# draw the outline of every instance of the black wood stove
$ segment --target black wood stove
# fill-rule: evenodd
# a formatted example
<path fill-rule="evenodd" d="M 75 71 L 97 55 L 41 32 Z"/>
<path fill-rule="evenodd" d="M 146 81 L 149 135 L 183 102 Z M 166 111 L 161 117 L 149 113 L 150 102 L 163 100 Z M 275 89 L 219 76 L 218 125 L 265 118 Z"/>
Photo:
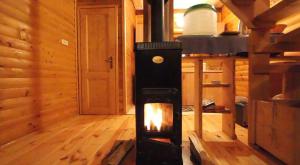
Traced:
<path fill-rule="evenodd" d="M 151 5 L 151 42 L 136 43 L 135 48 L 135 63 L 136 67 L 135 84 L 136 121 L 137 163 L 139 165 L 182 165 L 182 151 L 181 147 L 182 135 L 182 119 L 181 106 L 182 102 L 181 85 L 181 53 L 182 51 L 180 42 L 167 42 L 163 41 L 163 16 L 164 0 L 154 0 L 148 1 Z"/>

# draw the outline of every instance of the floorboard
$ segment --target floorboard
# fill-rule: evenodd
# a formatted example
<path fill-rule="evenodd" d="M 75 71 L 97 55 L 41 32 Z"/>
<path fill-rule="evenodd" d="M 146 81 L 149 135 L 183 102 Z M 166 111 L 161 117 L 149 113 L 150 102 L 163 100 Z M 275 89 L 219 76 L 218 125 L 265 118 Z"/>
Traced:
<path fill-rule="evenodd" d="M 0 165 L 44 165 L 67 164 L 90 164 L 94 165 L 99 164 L 103 158 L 109 151 L 113 144 L 117 140 L 127 140 L 135 137 L 135 120 L 134 115 L 110 116 L 88 116 L 84 115 L 62 122 L 43 130 L 37 131 L 0 147 Z M 203 118 L 203 131 L 204 129 L 203 139 L 208 153 L 215 158 L 218 164 L 230 165 L 253 164 L 257 165 L 272 164 L 272 161 L 258 153 L 247 145 L 247 129 L 237 126 L 237 133 L 239 140 L 230 140 L 225 134 L 221 132 L 221 124 L 222 117 L 217 114 L 205 114 Z M 194 121 L 192 113 L 185 113 L 183 116 L 183 159 L 185 165 L 191 165 L 189 158 L 188 135 L 193 129 L 193 125 Z M 128 160 L 126 164 L 134 164 L 134 160 Z"/>

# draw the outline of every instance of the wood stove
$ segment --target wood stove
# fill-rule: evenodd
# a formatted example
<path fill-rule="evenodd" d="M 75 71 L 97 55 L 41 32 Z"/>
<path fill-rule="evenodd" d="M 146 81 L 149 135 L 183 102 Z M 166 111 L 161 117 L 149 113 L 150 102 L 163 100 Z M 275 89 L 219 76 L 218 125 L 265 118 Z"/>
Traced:
<path fill-rule="evenodd" d="M 151 34 L 152 42 L 135 43 L 135 68 L 136 72 L 135 77 L 135 92 L 136 114 L 136 146 L 137 152 L 136 159 L 138 165 L 182 165 L 182 151 L 181 147 L 182 135 L 182 119 L 181 106 L 182 102 L 181 85 L 181 55 L 182 51 L 180 42 L 163 42 L 163 10 L 165 0 L 150 0 L 148 1 L 151 5 Z"/>
<path fill-rule="evenodd" d="M 138 164 L 146 165 L 148 163 L 152 165 L 167 164 L 173 165 L 182 164 L 181 151 L 182 126 L 181 101 L 182 97 L 181 90 L 181 48 L 180 43 L 172 42 L 165 42 L 155 43 L 138 43 L 135 50 L 136 54 L 136 119 L 137 160 Z"/>

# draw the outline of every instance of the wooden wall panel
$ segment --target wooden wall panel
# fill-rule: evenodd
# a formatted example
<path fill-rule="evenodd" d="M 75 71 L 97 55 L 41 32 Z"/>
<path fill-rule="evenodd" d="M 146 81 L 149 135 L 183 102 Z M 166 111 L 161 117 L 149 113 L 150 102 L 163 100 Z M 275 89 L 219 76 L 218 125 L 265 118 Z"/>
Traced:
<path fill-rule="evenodd" d="M 120 0 L 77 0 L 78 5 L 107 5 L 118 4 Z"/>
<path fill-rule="evenodd" d="M 50 124 L 55 123 L 78 113 L 77 104 L 77 84 L 76 61 L 76 45 L 75 22 L 75 0 L 42 0 L 38 1 L 20 0 L 1 0 L 0 3 L 0 133 L 0 145 L 15 139 Z M 68 41 L 68 46 L 62 44 L 62 39 Z"/>
<path fill-rule="evenodd" d="M 143 15 L 136 15 L 136 42 L 143 42 L 144 40 L 144 20 Z"/>
<path fill-rule="evenodd" d="M 238 29 L 239 21 L 240 21 L 238 17 L 233 14 L 232 11 L 231 11 L 225 6 L 223 6 L 221 14 L 221 21 L 225 26 L 225 31 L 238 31 Z"/>
<path fill-rule="evenodd" d="M 131 0 L 124 0 L 124 29 L 124 36 L 123 34 L 124 39 L 123 42 L 124 54 L 125 68 L 124 66 L 125 73 L 124 77 L 125 87 L 125 92 L 124 96 L 125 104 L 125 108 L 127 112 L 131 111 L 134 109 L 133 100 L 133 76 L 135 72 L 135 70 L 134 65 L 135 67 L 134 58 L 134 46 L 135 40 L 136 20 L 135 7 L 133 1 Z"/>
<path fill-rule="evenodd" d="M 118 7 L 118 28 L 117 26 L 118 32 L 118 65 L 117 69 L 118 71 L 117 80 L 118 92 L 119 92 L 117 96 L 118 101 L 118 105 L 117 106 L 119 110 L 119 114 L 125 114 L 126 112 L 124 108 L 125 107 L 124 100 L 124 95 L 125 91 L 124 84 L 124 73 L 125 75 L 124 66 L 123 46 L 123 9 L 123 2 L 126 1 L 130 1 L 128 0 L 77 0 L 77 5 L 80 6 L 86 6 L 105 5 L 117 5 Z"/>
<path fill-rule="evenodd" d="M 190 63 L 182 63 L 182 105 L 185 106 L 189 106 L 194 105 L 194 99 L 195 87 L 194 80 L 195 68 L 194 63 L 188 62 Z"/>
<path fill-rule="evenodd" d="M 132 0 L 133 3 L 136 10 L 143 10 L 143 0 Z"/>
<path fill-rule="evenodd" d="M 248 91 L 249 87 L 248 82 L 248 71 L 249 69 L 248 60 L 236 60 L 235 78 L 236 92 L 236 96 L 241 96 L 248 97 Z"/>

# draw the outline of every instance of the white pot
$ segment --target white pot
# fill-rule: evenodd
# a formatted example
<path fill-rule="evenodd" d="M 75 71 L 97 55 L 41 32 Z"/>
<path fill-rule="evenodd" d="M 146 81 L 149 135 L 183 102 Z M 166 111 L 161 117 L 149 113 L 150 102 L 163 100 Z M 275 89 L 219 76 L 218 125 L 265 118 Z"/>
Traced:
<path fill-rule="evenodd" d="M 206 4 L 201 4 L 190 7 L 185 13 L 184 20 L 183 35 L 216 35 L 217 33 L 217 15 L 216 11 L 212 5 Z"/>

